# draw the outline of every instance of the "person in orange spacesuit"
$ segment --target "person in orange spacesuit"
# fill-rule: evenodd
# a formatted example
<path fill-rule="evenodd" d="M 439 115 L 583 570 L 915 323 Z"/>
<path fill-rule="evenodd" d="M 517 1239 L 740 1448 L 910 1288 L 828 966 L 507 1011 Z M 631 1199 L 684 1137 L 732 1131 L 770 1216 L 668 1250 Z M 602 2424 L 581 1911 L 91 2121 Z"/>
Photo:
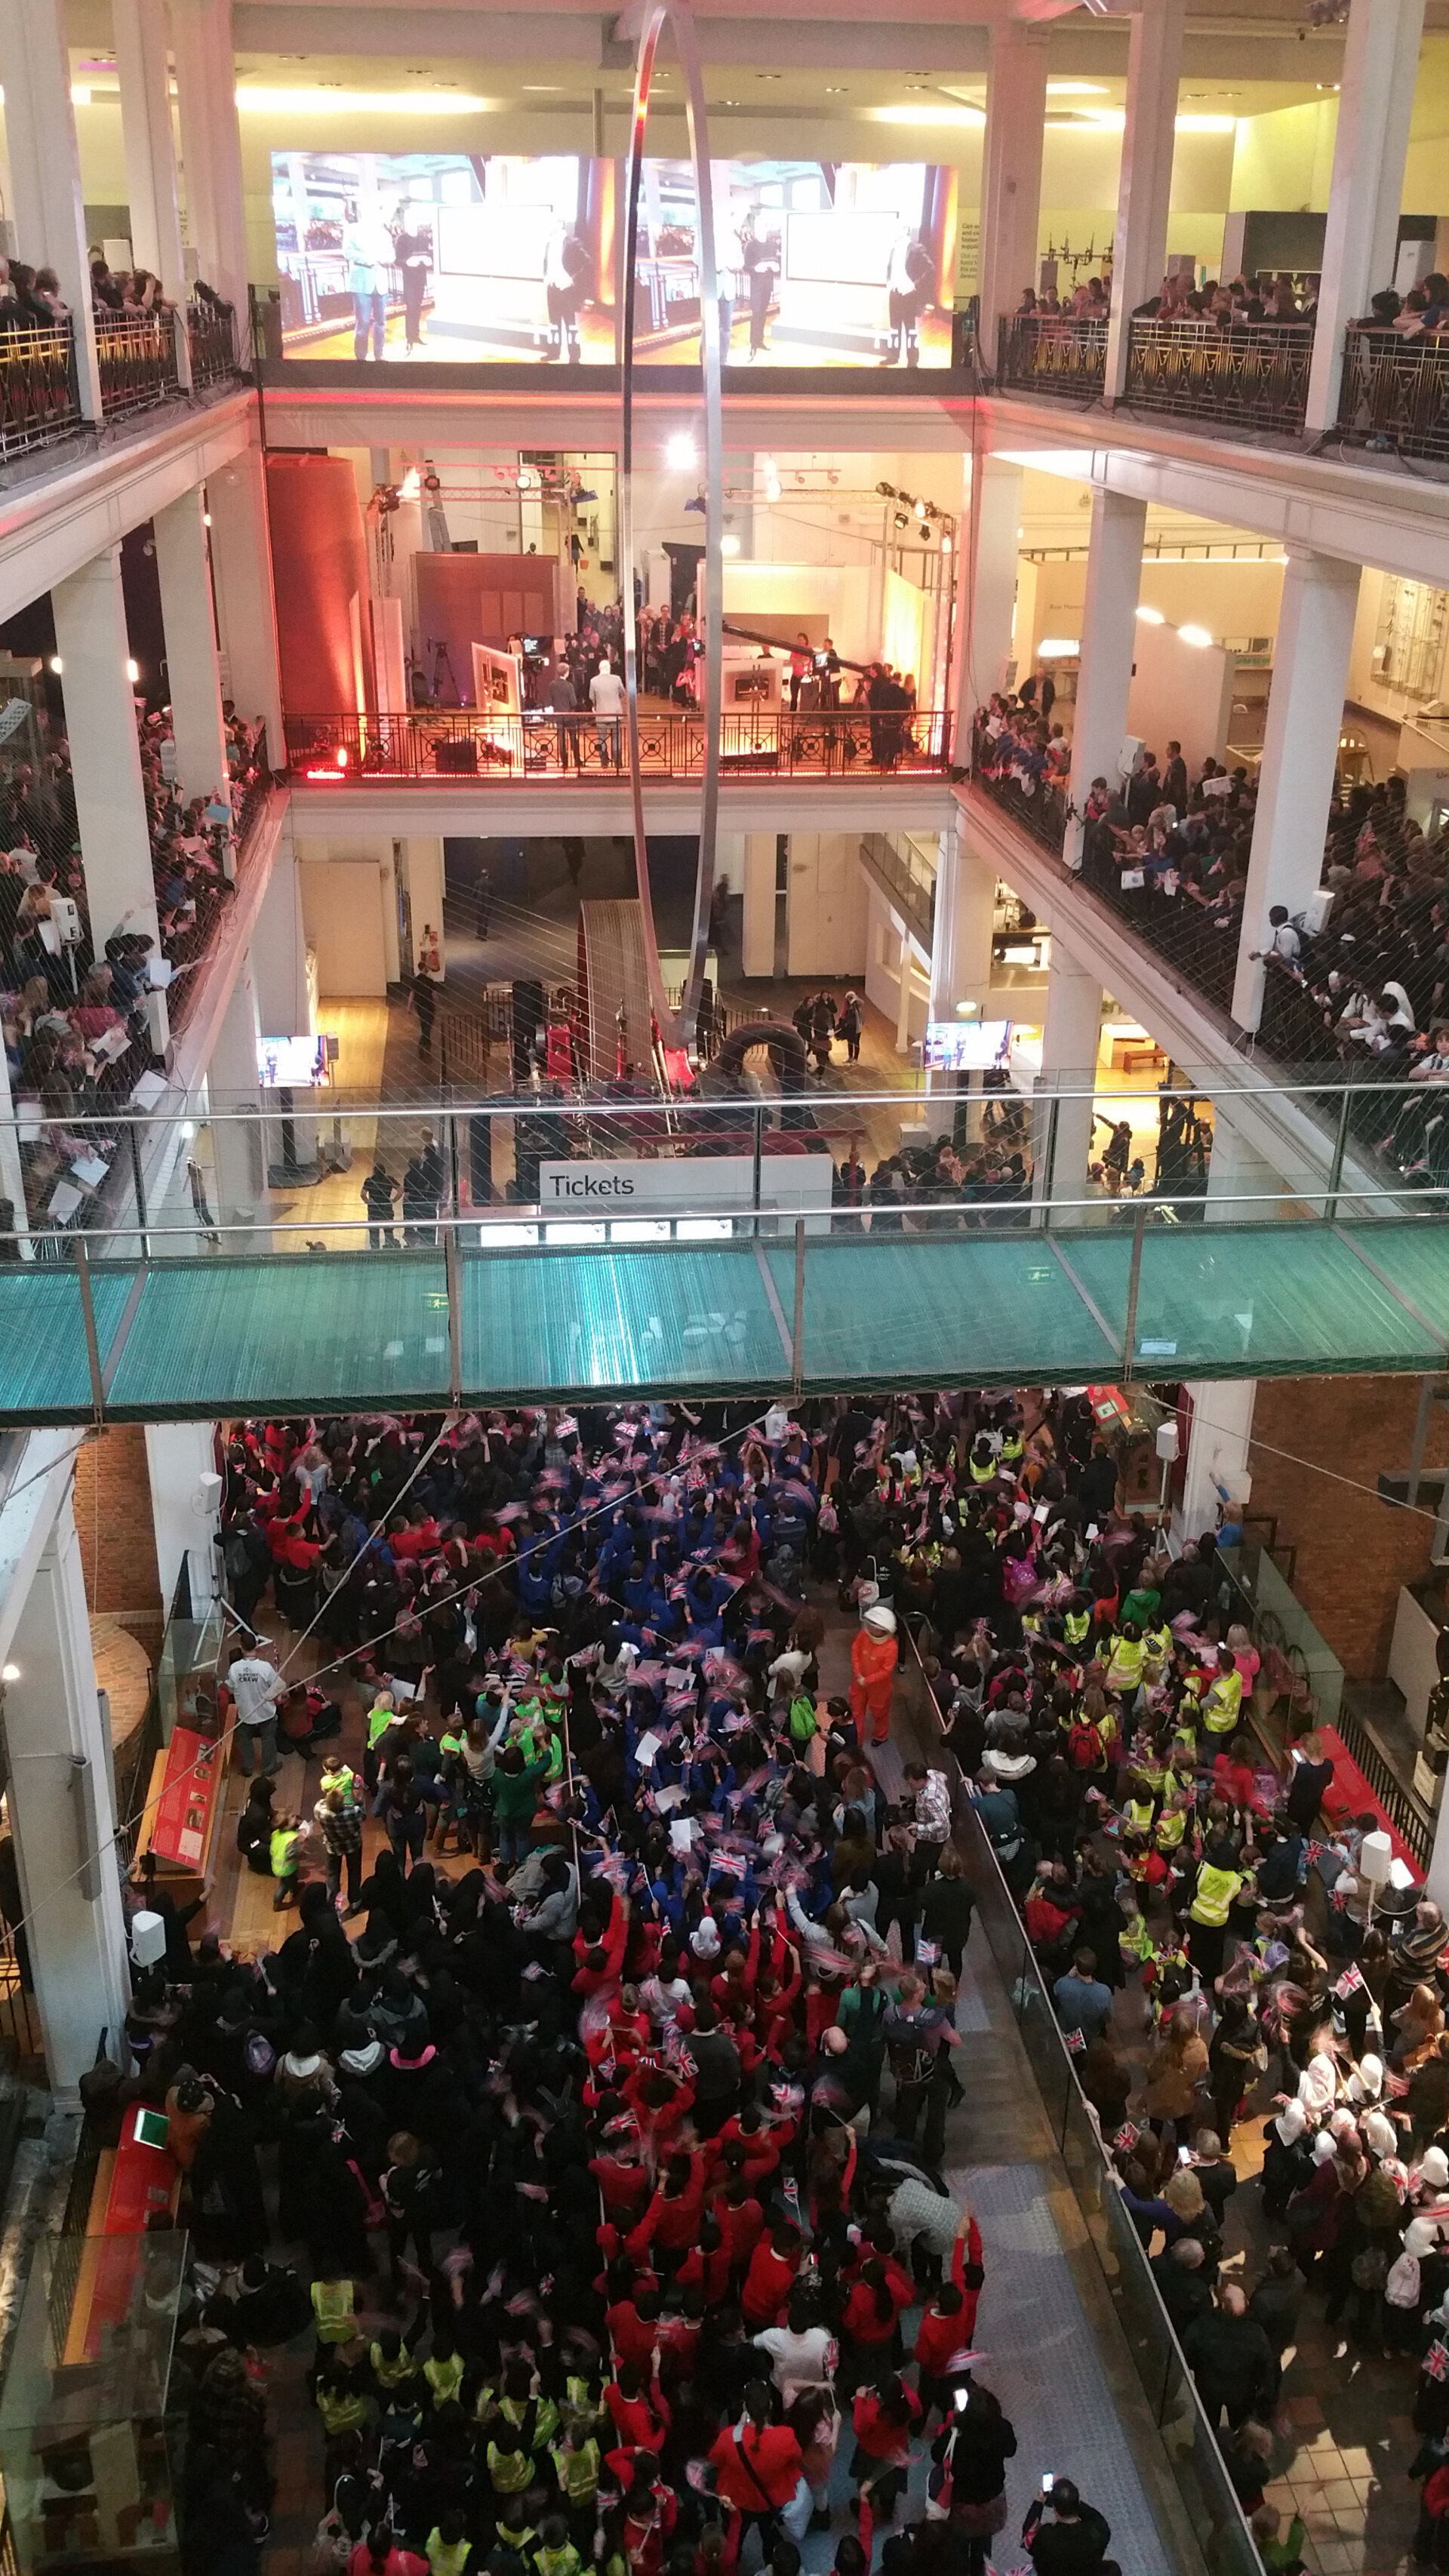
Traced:
<path fill-rule="evenodd" d="M 851 1647 L 852 1680 L 849 1694 L 850 1706 L 859 1731 L 866 1715 L 870 1722 L 870 1741 L 880 1743 L 888 1737 L 892 1688 L 899 1653 L 894 1612 L 878 1602 L 867 1609 Z"/>

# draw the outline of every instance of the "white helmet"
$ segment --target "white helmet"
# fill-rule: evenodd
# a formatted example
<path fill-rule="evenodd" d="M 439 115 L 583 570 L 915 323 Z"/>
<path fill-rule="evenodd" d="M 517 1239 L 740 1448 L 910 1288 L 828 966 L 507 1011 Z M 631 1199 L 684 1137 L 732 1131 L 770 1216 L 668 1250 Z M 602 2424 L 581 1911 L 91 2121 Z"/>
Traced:
<path fill-rule="evenodd" d="M 896 1635 L 896 1614 L 883 1604 L 877 1602 L 870 1605 L 864 1612 L 864 1625 L 873 1635 L 888 1637 Z"/>

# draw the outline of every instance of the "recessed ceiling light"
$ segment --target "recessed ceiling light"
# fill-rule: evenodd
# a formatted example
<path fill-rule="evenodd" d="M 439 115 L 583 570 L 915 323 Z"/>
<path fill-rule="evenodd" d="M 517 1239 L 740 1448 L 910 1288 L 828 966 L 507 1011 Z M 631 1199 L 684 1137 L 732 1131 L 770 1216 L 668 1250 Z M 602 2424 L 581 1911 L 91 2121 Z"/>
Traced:
<path fill-rule="evenodd" d="M 777 72 L 758 72 L 755 76 L 758 80 L 768 82 L 779 82 L 783 76 Z"/>
<path fill-rule="evenodd" d="M 842 85 L 836 86 L 827 86 L 824 94 L 830 96 L 837 96 L 849 94 L 846 87 Z"/>
<path fill-rule="evenodd" d="M 522 89 L 527 94 L 557 94 L 561 88 L 561 84 L 523 84 Z"/>

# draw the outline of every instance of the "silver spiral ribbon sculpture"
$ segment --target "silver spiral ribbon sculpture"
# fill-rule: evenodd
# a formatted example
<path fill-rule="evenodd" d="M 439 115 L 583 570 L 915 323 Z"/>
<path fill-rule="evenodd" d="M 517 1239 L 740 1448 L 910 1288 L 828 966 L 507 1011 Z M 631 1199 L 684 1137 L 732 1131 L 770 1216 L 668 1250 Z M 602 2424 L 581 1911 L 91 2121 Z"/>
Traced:
<path fill-rule="evenodd" d="M 687 1048 L 695 1030 L 705 961 L 716 855 L 722 701 L 722 503 L 723 463 L 721 357 L 713 198 L 704 90 L 691 0 L 650 0 L 641 28 L 627 166 L 627 213 L 623 275 L 622 420 L 619 526 L 624 588 L 623 615 L 626 702 L 635 862 L 651 1003 L 662 1041 L 669 1048 Z M 704 735 L 697 877 L 688 969 L 679 1010 L 671 1009 L 664 989 L 651 896 L 641 773 L 635 602 L 634 464 L 635 294 L 640 195 L 650 90 L 659 38 L 667 23 L 671 27 L 685 85 L 689 138 L 697 195 L 705 470 L 704 635 Z"/>

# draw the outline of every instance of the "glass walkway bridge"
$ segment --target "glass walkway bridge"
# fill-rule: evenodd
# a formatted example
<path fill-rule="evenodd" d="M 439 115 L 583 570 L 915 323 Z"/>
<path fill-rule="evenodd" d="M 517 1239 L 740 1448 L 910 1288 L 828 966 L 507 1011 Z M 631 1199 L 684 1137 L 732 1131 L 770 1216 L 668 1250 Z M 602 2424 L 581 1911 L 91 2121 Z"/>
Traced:
<path fill-rule="evenodd" d="M 1052 1165 L 1081 1152 L 1083 1092 L 860 1094 L 814 1088 L 806 1098 L 694 1105 L 536 1097 L 329 1113 L 323 1120 L 366 1139 L 349 1172 L 326 1180 L 314 1203 L 293 1182 L 277 1193 L 286 1217 L 213 1227 L 185 1179 L 190 1133 L 107 1126 L 114 1184 L 75 1226 L 17 1232 L 0 1267 L 0 1422 L 12 1425 L 638 1397 L 688 1391 L 746 1398 L 879 1386 L 1441 1370 L 1449 1357 L 1449 1152 L 1435 1177 L 1435 1093 L 1422 1084 L 1263 1086 L 1242 1066 L 1206 1087 L 1109 1095 L 1113 1114 L 1159 1132 L 1156 1176 L 1137 1194 L 1051 1190 Z M 396 1241 L 371 1248 L 359 1187 L 378 1150 L 395 1175 L 425 1144 L 434 1159 L 434 1198 L 393 1220 Z M 905 1129 L 903 1192 L 882 1205 L 831 1202 L 845 1135 L 865 1136 L 868 1169 Z M 966 1174 L 945 1197 L 910 1157 L 955 1129 Z M 508 1157 L 514 1175 L 490 1201 L 484 1176 Z M 983 1117 L 998 1160 L 980 1168 Z"/>

